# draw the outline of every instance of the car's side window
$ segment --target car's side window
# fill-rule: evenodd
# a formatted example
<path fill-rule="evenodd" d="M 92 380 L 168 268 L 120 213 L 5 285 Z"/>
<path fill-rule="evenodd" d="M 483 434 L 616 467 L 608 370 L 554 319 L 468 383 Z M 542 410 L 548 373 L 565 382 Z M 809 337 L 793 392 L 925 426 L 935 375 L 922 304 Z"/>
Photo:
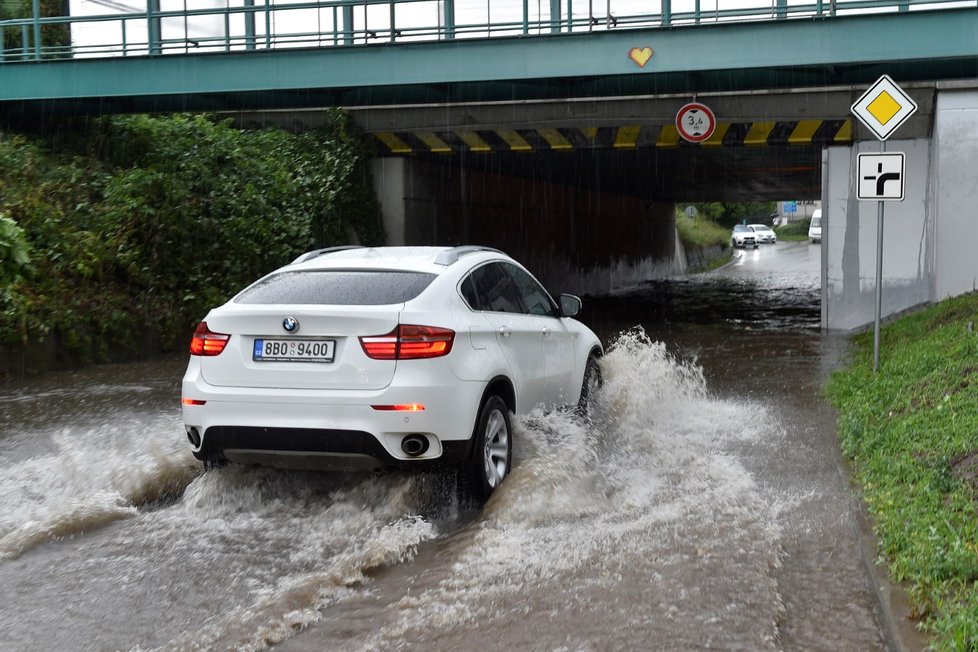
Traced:
<path fill-rule="evenodd" d="M 471 276 L 474 282 L 476 292 L 481 300 L 479 304 L 481 309 L 496 312 L 519 313 L 526 312 L 522 303 L 522 298 L 519 289 L 498 263 L 490 263 L 475 270 Z"/>
<path fill-rule="evenodd" d="M 472 310 L 479 311 L 483 310 L 476 287 L 475 283 L 473 279 L 473 275 L 468 275 L 462 282 L 460 286 L 460 291 L 463 298 L 468 305 Z"/>
<path fill-rule="evenodd" d="M 525 271 L 511 264 L 502 265 L 518 287 L 528 314 L 555 317 L 559 314 L 557 309 L 549 295 L 539 283 Z"/>

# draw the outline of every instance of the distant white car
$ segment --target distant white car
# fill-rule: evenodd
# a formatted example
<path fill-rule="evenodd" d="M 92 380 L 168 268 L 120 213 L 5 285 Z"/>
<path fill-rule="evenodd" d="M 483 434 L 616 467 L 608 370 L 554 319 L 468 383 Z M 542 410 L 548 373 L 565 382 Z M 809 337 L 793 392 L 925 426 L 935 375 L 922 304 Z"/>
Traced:
<path fill-rule="evenodd" d="M 739 224 L 734 226 L 731 236 L 731 245 L 736 248 L 741 247 L 745 248 L 747 247 L 758 248 L 757 234 L 747 225 Z"/>
<path fill-rule="evenodd" d="M 810 224 L 808 235 L 809 240 L 813 243 L 820 242 L 822 235 L 821 223 L 822 215 L 821 209 L 816 209 L 813 214 Z"/>
<path fill-rule="evenodd" d="M 228 461 L 286 467 L 351 469 L 384 466 L 414 467 L 435 464 L 459 467 L 474 493 L 486 498 L 509 473 L 513 441 L 510 413 L 526 413 L 535 406 L 576 406 L 583 411 L 600 381 L 601 342 L 591 330 L 573 318 L 582 306 L 579 298 L 566 294 L 555 300 L 524 267 L 497 249 L 470 247 L 349 247 L 312 251 L 250 285 L 227 303 L 210 311 L 194 332 L 182 387 L 183 421 L 194 456 L 208 464 Z"/>
<path fill-rule="evenodd" d="M 761 224 L 750 224 L 749 226 L 757 235 L 758 242 L 762 244 L 775 244 L 777 241 L 777 237 L 774 231 L 768 226 Z"/>

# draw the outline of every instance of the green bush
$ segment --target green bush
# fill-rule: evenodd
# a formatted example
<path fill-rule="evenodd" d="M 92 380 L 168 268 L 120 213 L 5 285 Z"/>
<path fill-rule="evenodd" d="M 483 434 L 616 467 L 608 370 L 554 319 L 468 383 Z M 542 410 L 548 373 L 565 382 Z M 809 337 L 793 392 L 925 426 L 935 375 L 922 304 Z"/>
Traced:
<path fill-rule="evenodd" d="M 804 220 L 802 221 L 794 222 L 774 228 L 774 230 L 779 239 L 787 241 L 796 240 L 807 240 L 810 220 Z"/>
<path fill-rule="evenodd" d="M 22 276 L 29 268 L 30 258 L 28 253 L 29 248 L 22 229 L 11 219 L 0 213 L 0 289 L 4 289 Z"/>
<path fill-rule="evenodd" d="M 730 235 L 730 230 L 719 226 L 707 219 L 700 217 L 690 218 L 677 209 L 676 224 L 680 239 L 687 248 L 723 245 L 729 243 Z"/>
<path fill-rule="evenodd" d="M 37 274 L 13 284 L 0 305 L 0 343 L 10 346 L 23 342 L 28 332 L 55 337 L 59 347 L 81 362 L 106 359 L 121 347 L 136 351 L 145 345 L 145 334 L 168 350 L 183 346 L 194 324 L 211 307 L 226 301 L 238 289 L 310 248 L 346 243 L 381 244 L 384 239 L 379 208 L 372 191 L 364 148 L 342 112 L 333 111 L 325 128 L 295 136 L 279 130 L 245 131 L 204 116 L 119 116 L 95 120 L 56 142 L 0 134 L 0 207 L 20 223 L 33 254 Z"/>

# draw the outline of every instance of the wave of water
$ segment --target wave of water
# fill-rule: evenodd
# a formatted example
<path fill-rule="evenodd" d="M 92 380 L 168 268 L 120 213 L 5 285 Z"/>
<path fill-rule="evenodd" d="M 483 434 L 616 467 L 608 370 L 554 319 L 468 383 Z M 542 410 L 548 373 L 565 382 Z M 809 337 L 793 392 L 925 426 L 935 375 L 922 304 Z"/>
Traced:
<path fill-rule="evenodd" d="M 750 649 L 774 648 L 783 607 L 774 577 L 779 564 L 778 506 L 762 494 L 738 457 L 743 445 L 781 436 L 775 421 L 758 406 L 712 398 L 698 366 L 676 359 L 638 329 L 620 336 L 601 362 L 606 384 L 597 392 L 595 413 L 588 424 L 568 413 L 538 411 L 515 420 L 516 468 L 474 521 L 463 524 L 448 495 L 454 490 L 432 474 L 339 475 L 285 472 L 233 466 L 201 475 L 184 449 L 176 412 L 135 433 L 120 423 L 114 436 L 97 438 L 95 431 L 63 431 L 46 455 L 0 469 L 0 551 L 9 557 L 49 539 L 92 529 L 116 518 L 125 521 L 78 541 L 77 548 L 61 551 L 57 573 L 42 566 L 43 557 L 24 555 L 24 575 L 43 588 L 54 612 L 67 577 L 84 577 L 85 591 L 72 596 L 77 612 L 104 614 L 94 630 L 82 620 L 44 630 L 53 647 L 83 633 L 106 649 L 161 650 L 262 650 L 307 630 L 312 641 L 343 603 L 385 588 L 385 571 L 398 566 L 409 578 L 396 588 L 389 608 L 364 615 L 357 635 L 343 645 L 353 649 L 470 649 L 490 631 L 498 646 L 519 649 L 586 649 L 630 647 L 637 641 L 664 641 L 678 648 L 705 647 L 734 638 Z M 421 579 L 410 575 L 418 552 L 435 541 L 445 552 Z M 11 609 L 8 631 L 20 622 Z M 139 509 L 167 497 L 157 509 Z M 37 638 L 36 629 L 19 635 Z"/>
<path fill-rule="evenodd" d="M 0 465 L 0 558 L 13 559 L 32 547 L 53 539 L 93 530 L 113 521 L 134 516 L 140 507 L 178 496 L 200 471 L 185 446 L 176 447 L 179 424 L 171 417 L 151 426 L 147 431 L 134 434 L 123 424 L 95 429 L 66 429 L 52 437 L 52 450 L 39 456 Z"/>
<path fill-rule="evenodd" d="M 478 640 L 479 632 L 491 631 L 496 644 L 526 649 L 585 649 L 630 647 L 641 641 L 653 641 L 670 648 L 703 648 L 719 641 L 735 641 L 749 649 L 775 649 L 778 626 L 785 612 L 774 575 L 780 563 L 778 507 L 765 497 L 732 451 L 743 442 L 783 436 L 760 407 L 712 399 L 698 367 L 673 359 L 662 344 L 652 342 L 638 329 L 620 337 L 601 363 L 606 381 L 598 396 L 597 417 L 588 425 L 561 413 L 536 413 L 519 420 L 516 439 L 526 444 L 520 464 L 488 504 L 479 522 L 460 538 L 455 568 L 435 585 L 396 601 L 391 610 L 399 616 L 356 646 L 379 650 L 421 646 L 444 649 Z M 712 585 L 715 591 L 707 596 L 700 591 Z"/>
<path fill-rule="evenodd" d="M 189 486 L 182 501 L 154 524 L 159 539 L 189 530 L 194 531 L 195 566 L 210 559 L 218 566 L 229 550 L 228 540 L 234 540 L 258 559 L 267 559 L 268 552 L 279 551 L 283 556 L 270 564 L 281 568 L 251 583 L 231 609 L 224 613 L 204 613 L 196 624 L 189 623 L 185 632 L 155 649 L 164 650 L 210 649 L 261 650 L 320 620 L 324 608 L 361 589 L 372 571 L 412 560 L 419 545 L 438 536 L 434 525 L 417 514 L 418 478 L 406 475 L 330 477 L 231 466 L 202 476 Z M 249 569 L 234 569 L 236 581 Z"/>

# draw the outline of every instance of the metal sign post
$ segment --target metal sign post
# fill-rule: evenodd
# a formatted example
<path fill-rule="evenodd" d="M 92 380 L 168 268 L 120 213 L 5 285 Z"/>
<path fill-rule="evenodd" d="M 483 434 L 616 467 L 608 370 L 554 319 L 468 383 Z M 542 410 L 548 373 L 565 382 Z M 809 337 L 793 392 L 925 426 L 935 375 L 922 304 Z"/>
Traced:
<path fill-rule="evenodd" d="M 880 333 L 882 286 L 882 269 L 884 206 L 885 201 L 902 201 L 904 197 L 905 155 L 901 153 L 886 153 L 886 142 L 882 141 L 880 154 L 857 154 L 857 200 L 875 200 L 877 204 L 877 255 L 876 294 L 874 322 L 874 371 L 878 371 L 879 363 Z"/>
<path fill-rule="evenodd" d="M 917 105 L 889 76 L 883 75 L 851 106 L 852 113 L 882 142 L 879 155 L 859 154 L 857 158 L 857 200 L 875 200 L 877 204 L 877 243 L 873 370 L 878 373 L 879 368 L 881 327 L 884 201 L 904 201 L 905 157 L 903 153 L 886 154 L 886 139 L 916 111 Z"/>
<path fill-rule="evenodd" d="M 875 304 L 874 321 L 874 346 L 873 371 L 878 373 L 880 352 L 881 324 L 882 284 L 883 246 L 884 212 L 884 201 L 877 199 L 877 246 L 876 269 Z M 886 153 L 886 143 L 884 139 L 881 143 L 880 153 Z"/>

